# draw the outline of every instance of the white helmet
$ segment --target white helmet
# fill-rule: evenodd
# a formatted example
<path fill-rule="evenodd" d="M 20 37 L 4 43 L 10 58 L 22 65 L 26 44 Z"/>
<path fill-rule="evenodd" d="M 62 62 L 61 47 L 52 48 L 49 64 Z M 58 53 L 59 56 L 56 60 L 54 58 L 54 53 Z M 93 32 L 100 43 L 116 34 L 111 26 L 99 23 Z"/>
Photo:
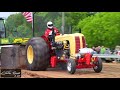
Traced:
<path fill-rule="evenodd" d="M 50 29 L 54 28 L 53 27 L 53 23 L 50 21 L 48 22 L 47 23 L 47 27 Z"/>

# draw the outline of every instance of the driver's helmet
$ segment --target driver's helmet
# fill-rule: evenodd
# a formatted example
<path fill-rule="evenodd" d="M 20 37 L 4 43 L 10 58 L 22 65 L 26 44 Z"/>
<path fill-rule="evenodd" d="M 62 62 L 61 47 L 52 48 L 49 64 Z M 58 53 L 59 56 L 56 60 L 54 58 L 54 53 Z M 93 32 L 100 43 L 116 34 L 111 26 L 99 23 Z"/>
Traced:
<path fill-rule="evenodd" d="M 54 28 L 53 27 L 53 23 L 50 21 L 48 22 L 47 23 L 47 27 L 50 29 Z"/>

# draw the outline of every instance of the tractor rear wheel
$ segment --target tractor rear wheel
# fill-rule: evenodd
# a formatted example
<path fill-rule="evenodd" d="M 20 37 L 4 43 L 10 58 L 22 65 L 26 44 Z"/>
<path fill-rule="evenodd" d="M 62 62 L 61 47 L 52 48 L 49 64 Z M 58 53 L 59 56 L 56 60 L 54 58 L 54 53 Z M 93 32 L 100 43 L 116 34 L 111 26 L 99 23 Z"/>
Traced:
<path fill-rule="evenodd" d="M 30 70 L 34 71 L 41 70 L 43 71 L 46 70 L 49 64 L 50 56 L 49 52 L 49 48 L 47 44 L 43 38 L 39 37 L 35 37 L 31 39 L 30 39 L 27 44 L 26 47 L 26 58 L 27 62 L 26 60 L 27 64 L 27 69 Z"/>
<path fill-rule="evenodd" d="M 102 62 L 101 58 L 97 58 L 98 60 L 94 63 L 95 65 L 95 67 L 93 67 L 94 71 L 97 73 L 101 72 L 102 68 Z"/>
<path fill-rule="evenodd" d="M 75 60 L 71 59 L 69 59 L 67 63 L 67 70 L 70 74 L 74 74 L 76 70 L 76 64 Z"/>

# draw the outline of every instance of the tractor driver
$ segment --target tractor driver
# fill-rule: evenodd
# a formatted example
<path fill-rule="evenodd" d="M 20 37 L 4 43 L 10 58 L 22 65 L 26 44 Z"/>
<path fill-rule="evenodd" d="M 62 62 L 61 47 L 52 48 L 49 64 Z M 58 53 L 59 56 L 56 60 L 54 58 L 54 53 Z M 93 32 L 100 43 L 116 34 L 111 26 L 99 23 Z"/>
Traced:
<path fill-rule="evenodd" d="M 59 35 L 60 35 L 60 34 L 59 30 L 55 27 L 54 27 L 52 22 L 50 21 L 48 22 L 47 23 L 47 29 L 45 30 L 45 34 L 44 34 L 48 39 L 50 34 L 51 36 L 52 34 L 52 30 L 53 28 L 56 36 Z"/>

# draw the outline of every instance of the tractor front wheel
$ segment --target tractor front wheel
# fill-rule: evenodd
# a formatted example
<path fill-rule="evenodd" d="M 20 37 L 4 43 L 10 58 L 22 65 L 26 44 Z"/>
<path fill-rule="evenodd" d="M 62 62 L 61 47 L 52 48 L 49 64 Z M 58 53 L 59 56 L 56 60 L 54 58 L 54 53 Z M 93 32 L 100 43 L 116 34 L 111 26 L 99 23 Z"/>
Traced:
<path fill-rule="evenodd" d="M 99 58 L 97 58 L 97 59 L 94 63 L 95 66 L 93 68 L 96 73 L 98 73 L 102 71 L 102 60 Z"/>
<path fill-rule="evenodd" d="M 70 74 L 74 74 L 76 70 L 76 64 L 75 60 L 71 59 L 69 59 L 67 63 L 67 70 Z"/>

